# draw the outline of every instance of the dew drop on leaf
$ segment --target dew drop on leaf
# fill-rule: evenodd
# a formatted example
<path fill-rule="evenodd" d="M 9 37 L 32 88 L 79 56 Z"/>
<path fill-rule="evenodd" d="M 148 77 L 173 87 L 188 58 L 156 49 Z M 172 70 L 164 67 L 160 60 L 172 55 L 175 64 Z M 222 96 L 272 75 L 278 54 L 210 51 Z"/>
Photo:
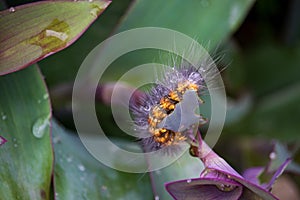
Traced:
<path fill-rule="evenodd" d="M 50 94 L 46 93 L 43 95 L 43 98 L 44 100 L 48 99 L 49 95 Z"/>
<path fill-rule="evenodd" d="M 2 111 L 1 113 L 1 118 L 4 122 L 7 118 L 7 117 Z"/>
<path fill-rule="evenodd" d="M 81 164 L 80 165 L 79 163 L 78 168 L 80 171 L 85 171 L 85 167 Z"/>
<path fill-rule="evenodd" d="M 67 159 L 66 159 L 68 163 L 72 162 L 73 158 L 71 157 L 67 157 Z"/>
<path fill-rule="evenodd" d="M 49 115 L 45 117 L 41 117 L 36 120 L 33 125 L 32 130 L 33 135 L 37 138 L 42 138 L 44 136 L 48 129 L 50 122 L 49 124 L 49 120 L 50 116 Z"/>
<path fill-rule="evenodd" d="M 269 156 L 270 159 L 272 160 L 276 159 L 276 155 L 277 157 L 276 152 L 271 152 Z"/>
<path fill-rule="evenodd" d="M 53 143 L 56 144 L 61 142 L 61 140 L 59 136 L 55 136 L 54 138 L 53 136 Z"/>

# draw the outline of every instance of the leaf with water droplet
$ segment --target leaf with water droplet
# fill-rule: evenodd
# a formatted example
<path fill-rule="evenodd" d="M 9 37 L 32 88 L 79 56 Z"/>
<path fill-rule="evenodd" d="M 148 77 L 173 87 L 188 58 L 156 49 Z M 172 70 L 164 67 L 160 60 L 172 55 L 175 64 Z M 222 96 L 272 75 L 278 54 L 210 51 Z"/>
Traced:
<path fill-rule="evenodd" d="M 0 146 L 0 199 L 31 199 L 42 200 L 49 199 L 53 160 L 52 148 L 50 138 L 50 129 L 42 124 L 48 120 L 43 120 L 37 123 L 46 128 L 41 128 L 38 137 L 45 135 L 41 138 L 37 139 L 32 134 L 34 123 L 42 116 L 47 116 L 49 121 L 50 111 L 50 102 L 45 100 L 38 104 L 36 100 L 47 93 L 45 84 L 37 66 L 31 66 L 19 72 L 0 77 L 0 89 L 1 93 L 0 104 L 0 144 L 4 137 L 8 142 Z"/>
<path fill-rule="evenodd" d="M 81 1 L 75 2 L 72 0 L 62 0 L 58 1 L 42 1 L 23 5 L 8 9 L 0 12 L 0 28 L 1 32 L 0 39 L 0 75 L 16 71 L 48 56 L 65 48 L 78 39 L 89 26 L 103 11 L 111 2 L 107 0 Z"/>
<path fill-rule="evenodd" d="M 6 113 L 1 112 L 1 118 L 4 122 L 7 118 L 7 115 L 4 114 Z"/>

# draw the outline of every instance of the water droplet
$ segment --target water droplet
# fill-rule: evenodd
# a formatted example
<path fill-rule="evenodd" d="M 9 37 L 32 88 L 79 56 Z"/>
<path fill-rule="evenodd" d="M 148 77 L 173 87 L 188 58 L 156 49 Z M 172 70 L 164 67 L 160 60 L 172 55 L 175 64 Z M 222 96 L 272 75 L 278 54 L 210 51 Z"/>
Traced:
<path fill-rule="evenodd" d="M 102 185 L 101 189 L 103 190 L 107 190 L 107 186 L 103 185 Z"/>
<path fill-rule="evenodd" d="M 55 194 L 55 200 L 59 200 L 59 195 L 56 191 Z"/>
<path fill-rule="evenodd" d="M 14 7 L 10 7 L 12 8 L 9 8 L 9 12 L 14 13 L 15 12 L 15 8 Z"/>
<path fill-rule="evenodd" d="M 38 102 L 39 105 L 42 101 L 40 99 L 39 98 L 37 102 Z"/>
<path fill-rule="evenodd" d="M 277 155 L 276 152 L 271 152 L 269 156 L 270 159 L 272 160 L 276 159 Z"/>
<path fill-rule="evenodd" d="M 101 191 L 102 195 L 106 197 L 106 198 L 110 198 L 111 196 L 110 191 L 109 191 L 107 186 L 103 185 L 101 187 Z"/>
<path fill-rule="evenodd" d="M 192 181 L 193 180 L 189 179 L 188 178 L 187 183 L 191 183 Z"/>
<path fill-rule="evenodd" d="M 37 138 L 42 138 L 47 131 L 47 127 L 48 129 L 50 122 L 49 124 L 49 120 L 50 116 L 48 115 L 49 116 L 39 118 L 35 121 L 33 125 L 32 130 L 33 135 Z"/>
<path fill-rule="evenodd" d="M 94 1 L 93 0 L 89 0 L 90 3 Z"/>
<path fill-rule="evenodd" d="M 47 93 L 46 92 L 43 96 L 44 101 L 45 100 L 49 98 L 49 94 Z"/>
<path fill-rule="evenodd" d="M 53 143 L 55 144 L 60 142 L 61 141 L 59 136 L 55 136 L 54 138 L 53 136 Z"/>
<path fill-rule="evenodd" d="M 160 198 L 157 194 L 154 199 L 155 200 L 159 200 Z"/>
<path fill-rule="evenodd" d="M 3 121 L 7 119 L 7 116 L 6 115 L 2 115 L 2 119 Z"/>
<path fill-rule="evenodd" d="M 7 117 L 4 112 L 1 112 L 1 118 L 4 122 L 7 118 Z"/>
<path fill-rule="evenodd" d="M 81 171 L 85 171 L 85 167 L 81 164 L 79 166 L 78 164 L 78 169 Z"/>
<path fill-rule="evenodd" d="M 72 162 L 73 158 L 71 157 L 67 157 L 67 162 L 70 162 L 68 163 Z"/>
<path fill-rule="evenodd" d="M 14 144 L 14 147 L 17 148 L 18 146 L 18 144 Z"/>
<path fill-rule="evenodd" d="M 216 185 L 218 189 L 222 191 L 229 192 L 235 189 L 237 187 L 233 185 L 229 185 L 221 184 L 220 185 Z"/>

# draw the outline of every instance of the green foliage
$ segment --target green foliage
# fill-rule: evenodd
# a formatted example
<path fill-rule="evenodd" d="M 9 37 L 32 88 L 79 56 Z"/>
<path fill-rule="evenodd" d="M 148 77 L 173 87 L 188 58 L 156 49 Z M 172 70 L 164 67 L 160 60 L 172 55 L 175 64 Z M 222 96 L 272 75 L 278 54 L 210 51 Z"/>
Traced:
<path fill-rule="evenodd" d="M 0 134 L 8 141 L 0 147 L 0 187 L 1 199 L 48 199 L 49 193 L 52 169 L 53 159 L 50 137 L 50 123 L 49 121 L 51 113 L 50 103 L 46 86 L 40 73 L 36 65 L 21 71 L 0 77 L 0 89 L 1 93 L 0 104 Z"/>
<path fill-rule="evenodd" d="M 0 198 L 7 199 L 92 199 L 153 199 L 154 194 L 163 199 L 170 199 L 163 186 L 165 182 L 199 176 L 199 163 L 186 155 L 169 167 L 150 174 L 129 174 L 116 171 L 99 163 L 88 153 L 80 142 L 75 133 L 66 130 L 51 119 L 51 108 L 54 114 L 65 126 L 72 127 L 72 121 L 70 109 L 72 84 L 82 61 L 92 49 L 111 34 L 138 27 L 153 26 L 168 28 L 184 33 L 197 40 L 212 51 L 219 45 L 226 50 L 224 58 L 219 64 L 229 64 L 223 75 L 230 102 L 226 128 L 224 134 L 226 144 L 220 144 L 221 150 L 226 156 L 227 150 L 246 138 L 274 138 L 291 141 L 299 138 L 299 122 L 300 114 L 299 105 L 299 68 L 300 40 L 296 37 L 300 30 L 292 10 L 286 10 L 290 13 L 286 20 L 291 22 L 284 27 L 278 27 L 272 17 L 285 17 L 280 15 L 281 3 L 258 2 L 243 25 L 243 21 L 254 2 L 253 0 L 225 0 L 221 3 L 217 0 L 180 0 L 166 1 L 156 0 L 122 1 L 115 0 L 96 21 L 97 16 L 105 9 L 104 1 L 93 0 L 93 4 L 87 1 L 64 1 L 36 3 L 31 6 L 23 6 L 0 12 L 0 19 L 0 98 L 0 136 L 4 137 L 8 142 L 0 146 Z M 161 52 L 150 50 L 143 50 L 123 56 L 117 60 L 110 66 L 101 82 L 114 81 L 128 70 L 137 65 L 159 59 Z M 109 109 L 101 105 L 96 105 L 105 132 L 126 146 L 130 143 L 113 121 Z M 47 29 L 68 34 L 67 40 L 62 40 L 57 37 L 45 38 Z M 51 93 L 48 93 L 42 76 L 37 66 L 23 67 L 42 59 L 39 64 Z M 229 152 L 227 156 L 236 158 L 237 151 Z M 51 144 L 50 121 L 52 124 L 53 148 Z M 274 35 L 279 28 L 284 38 Z M 94 24 L 83 35 L 84 30 L 95 20 Z M 11 5 L 16 6 L 18 1 L 10 1 Z M 51 53 L 57 53 L 45 59 Z M 76 43 L 68 47 L 72 43 L 78 39 Z"/>

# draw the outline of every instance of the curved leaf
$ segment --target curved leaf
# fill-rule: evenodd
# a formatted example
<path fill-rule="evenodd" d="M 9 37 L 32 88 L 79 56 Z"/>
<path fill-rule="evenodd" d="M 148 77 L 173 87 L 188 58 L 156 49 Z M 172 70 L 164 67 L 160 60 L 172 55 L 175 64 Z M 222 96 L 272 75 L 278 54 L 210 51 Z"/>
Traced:
<path fill-rule="evenodd" d="M 54 186 L 56 199 L 122 199 L 126 200 L 137 199 L 153 199 L 151 189 L 149 177 L 142 174 L 133 174 L 120 172 L 105 166 L 93 158 L 86 150 L 77 137 L 73 133 L 73 135 L 62 128 L 54 122 L 52 129 L 55 153 Z"/>
<path fill-rule="evenodd" d="M 31 64 L 67 47 L 74 42 L 103 11 L 108 6 L 110 2 L 109 0 L 79 1 L 63 0 L 58 1 L 44 1 L 23 5 L 0 12 L 0 28 L 1 32 L 0 39 L 0 75 L 6 74 L 18 70 Z"/>
<path fill-rule="evenodd" d="M 0 189 L 1 199 L 49 199 L 49 191 L 51 179 L 53 157 L 50 139 L 49 119 L 51 114 L 50 104 L 47 91 L 41 75 L 36 66 L 32 66 L 19 72 L 0 77 L 0 89 L 1 93 L 0 104 L 0 134 L 8 141 L 0 146 Z"/>

